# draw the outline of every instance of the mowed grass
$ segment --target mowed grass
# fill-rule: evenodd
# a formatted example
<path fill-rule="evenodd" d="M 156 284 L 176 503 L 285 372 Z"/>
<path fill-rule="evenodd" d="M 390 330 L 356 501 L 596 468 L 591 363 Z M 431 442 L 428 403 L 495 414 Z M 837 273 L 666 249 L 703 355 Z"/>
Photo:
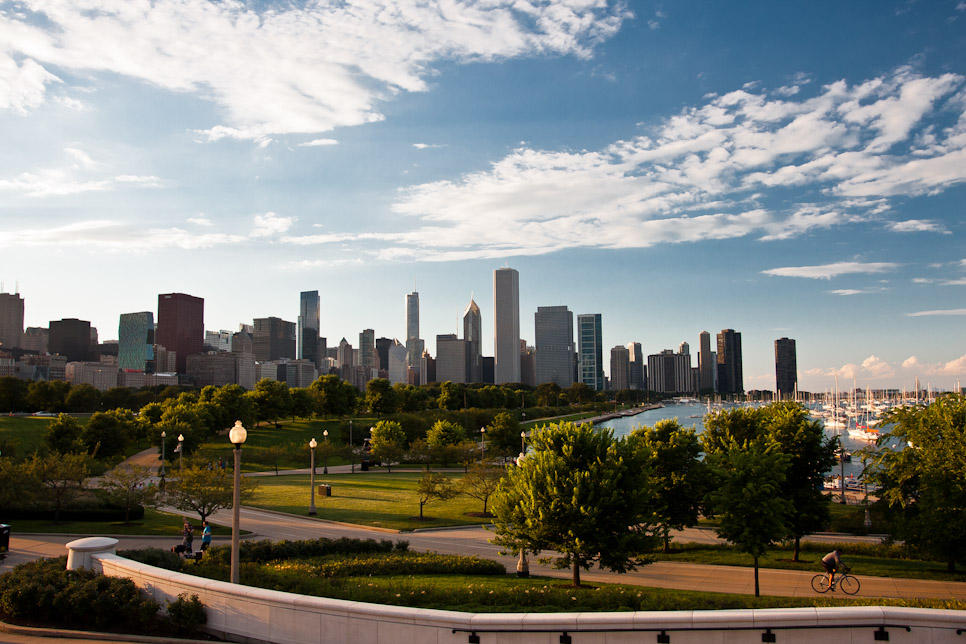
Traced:
<path fill-rule="evenodd" d="M 0 442 L 13 446 L 14 452 L 11 456 L 23 457 L 34 452 L 43 445 L 43 438 L 53 417 L 38 417 L 0 416 Z M 82 424 L 86 424 L 87 419 L 81 419 Z"/>
<path fill-rule="evenodd" d="M 16 535 L 33 533 L 54 534 L 113 535 L 132 536 L 168 536 L 179 539 L 183 524 L 182 516 L 158 511 L 150 508 L 145 508 L 144 519 L 134 520 L 127 524 L 122 521 L 113 522 L 77 521 L 61 521 L 57 523 L 46 520 L 11 520 L 11 532 Z M 231 534 L 231 528 L 212 523 L 212 535 L 226 536 Z M 200 543 L 201 521 L 197 515 L 189 519 L 195 527 L 196 540 Z"/>
<path fill-rule="evenodd" d="M 483 505 L 478 499 L 462 496 L 445 501 L 435 501 L 424 506 L 424 520 L 419 520 L 419 500 L 415 487 L 423 472 L 400 472 L 372 471 L 363 473 L 322 475 L 320 466 L 316 478 L 316 487 L 326 483 L 332 486 L 332 497 L 321 496 L 316 489 L 317 518 L 374 527 L 408 531 L 420 528 L 484 524 L 490 522 L 490 518 L 470 515 L 482 513 Z M 306 475 L 258 477 L 259 487 L 254 498 L 245 503 L 250 506 L 304 516 L 308 514 L 310 499 L 310 477 Z M 447 474 L 456 485 L 463 474 L 454 472 Z"/>

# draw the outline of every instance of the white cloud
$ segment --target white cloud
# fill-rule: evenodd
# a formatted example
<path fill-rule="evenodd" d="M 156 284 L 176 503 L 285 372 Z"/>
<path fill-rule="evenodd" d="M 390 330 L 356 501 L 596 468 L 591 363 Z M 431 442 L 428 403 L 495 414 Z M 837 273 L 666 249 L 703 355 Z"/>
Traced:
<path fill-rule="evenodd" d="M 867 291 L 855 289 L 838 289 L 829 291 L 830 294 L 838 295 L 842 296 L 846 296 L 869 293 Z"/>
<path fill-rule="evenodd" d="M 858 262 L 840 262 L 823 265 L 790 267 L 783 267 L 762 271 L 763 274 L 786 277 L 797 277 L 813 279 L 829 279 L 843 275 L 854 274 L 875 274 L 895 270 L 900 264 L 885 262 L 872 262 L 868 263 Z"/>
<path fill-rule="evenodd" d="M 887 225 L 889 229 L 895 232 L 935 232 L 948 233 L 944 226 L 939 222 L 928 220 L 905 220 L 907 221 L 889 222 Z"/>
<path fill-rule="evenodd" d="M 293 225 L 296 220 L 294 217 L 281 217 L 272 212 L 269 212 L 263 215 L 256 215 L 254 218 L 254 227 L 251 233 L 251 237 L 267 237 L 286 232 Z"/>
<path fill-rule="evenodd" d="M 943 316 L 966 316 L 966 309 L 948 309 L 944 310 L 931 310 L 915 312 L 905 314 L 909 317 Z"/>
<path fill-rule="evenodd" d="M 227 138 L 251 139 L 265 145 L 274 135 L 325 132 L 341 126 L 361 125 L 383 119 L 378 104 L 401 92 L 427 91 L 425 79 L 438 61 L 488 61 L 535 55 L 590 55 L 595 45 L 613 35 L 631 14 L 619 4 L 615 9 L 598 2 L 539 3 L 491 0 L 471 0 L 462 3 L 378 0 L 353 0 L 335 3 L 294 3 L 260 10 L 243 1 L 211 2 L 104 0 L 78 0 L 34 6 L 41 19 L 13 11 L 0 14 L 0 107 L 24 113 L 44 101 L 47 84 L 60 80 L 49 69 L 68 70 L 87 77 L 113 73 L 175 92 L 191 92 L 220 106 L 224 120 L 201 132 L 211 141 Z"/>
<path fill-rule="evenodd" d="M 339 140 L 328 138 L 321 138 L 297 144 L 300 147 L 319 147 L 334 146 L 339 144 Z"/>
<path fill-rule="evenodd" d="M 438 144 L 416 143 L 412 143 L 413 147 L 420 149 L 425 149 L 440 148 L 445 146 Z"/>
<path fill-rule="evenodd" d="M 919 363 L 919 359 L 915 356 L 911 356 L 902 362 L 902 367 L 906 369 L 913 369 L 917 367 Z"/>
<path fill-rule="evenodd" d="M 187 219 L 188 222 L 199 226 L 209 227 L 213 227 L 214 223 L 207 217 L 203 215 Z"/>

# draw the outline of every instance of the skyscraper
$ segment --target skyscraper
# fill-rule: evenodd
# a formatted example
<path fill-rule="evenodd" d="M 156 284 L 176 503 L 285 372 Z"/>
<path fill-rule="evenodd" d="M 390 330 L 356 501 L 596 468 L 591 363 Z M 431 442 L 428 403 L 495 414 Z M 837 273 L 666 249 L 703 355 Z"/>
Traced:
<path fill-rule="evenodd" d="M 797 367 L 796 344 L 795 340 L 782 337 L 775 341 L 776 387 L 779 399 L 789 400 L 794 398 L 797 388 Z"/>
<path fill-rule="evenodd" d="M 84 362 L 92 359 L 91 342 L 91 331 L 90 322 L 73 318 L 51 321 L 49 325 L 49 338 L 48 349 L 51 354 L 56 354 L 66 357 L 69 362 Z"/>
<path fill-rule="evenodd" d="M 744 392 L 743 379 L 741 341 L 741 334 L 731 329 L 723 329 L 717 336 L 717 364 L 719 393 L 726 394 L 739 394 Z"/>
<path fill-rule="evenodd" d="M 283 358 L 296 359 L 296 342 L 297 328 L 296 324 L 276 317 L 254 319 L 254 331 L 252 339 L 254 356 L 257 361 L 262 362 L 276 361 Z"/>
<path fill-rule="evenodd" d="M 318 349 L 320 333 L 320 298 L 317 290 L 300 292 L 300 311 L 297 321 L 297 338 L 298 342 L 297 353 L 298 358 L 310 361 L 318 367 L 320 361 L 320 357 Z"/>
<path fill-rule="evenodd" d="M 480 308 L 472 298 L 465 309 L 463 319 L 463 338 L 466 342 L 467 358 L 467 367 L 466 382 L 474 383 L 482 382 L 482 356 L 481 343 L 482 331 L 481 326 L 482 322 Z"/>
<path fill-rule="evenodd" d="M 629 353 L 629 388 L 641 391 L 645 390 L 645 375 L 646 367 L 643 356 L 641 343 L 637 342 L 631 342 L 626 345 Z"/>
<path fill-rule="evenodd" d="M 465 340 L 460 339 L 454 334 L 437 335 L 436 342 L 437 351 L 436 364 L 436 377 L 438 382 L 450 381 L 454 383 L 461 383 L 465 382 L 467 355 Z"/>
<path fill-rule="evenodd" d="M 611 389 L 617 391 L 626 389 L 630 389 L 630 352 L 626 346 L 619 345 L 612 348 L 610 359 L 610 369 Z"/>
<path fill-rule="evenodd" d="M 715 362 L 712 356 L 710 338 L 710 334 L 706 331 L 702 331 L 699 335 L 699 345 L 698 362 L 699 380 L 698 387 L 700 392 L 705 392 L 709 393 L 714 391 L 714 379 Z"/>
<path fill-rule="evenodd" d="M 153 371 L 155 334 L 154 316 L 153 312 L 140 312 L 134 313 L 121 314 L 119 319 L 118 338 L 118 369 L 122 371 L 138 371 L 142 372 Z"/>
<path fill-rule="evenodd" d="M 377 359 L 375 341 L 375 333 L 373 329 L 366 329 L 359 333 L 359 365 L 364 368 L 363 379 L 367 382 L 378 375 L 377 368 Z"/>
<path fill-rule="evenodd" d="M 494 303 L 494 340 L 495 384 L 521 382 L 520 362 L 519 284 L 519 273 L 513 268 L 503 267 L 494 271 L 493 283 Z"/>
<path fill-rule="evenodd" d="M 553 382 L 562 388 L 570 387 L 573 383 L 574 348 L 573 313 L 565 306 L 552 306 L 548 307 L 538 307 L 535 317 L 535 379 L 537 385 Z"/>
<path fill-rule="evenodd" d="M 602 347 L 601 314 L 582 314 L 577 316 L 578 368 L 578 380 L 596 391 L 602 391 L 604 387 L 603 354 Z"/>
<path fill-rule="evenodd" d="M 19 348 L 23 346 L 24 322 L 24 301 L 19 294 L 0 293 L 0 346 L 7 348 Z"/>
<path fill-rule="evenodd" d="M 174 351 L 176 369 L 178 373 L 186 373 L 186 356 L 192 354 L 204 351 L 204 299 L 181 293 L 170 293 L 158 295 L 158 312 L 156 334 L 156 342 L 161 345 L 168 351 Z"/>
<path fill-rule="evenodd" d="M 693 382 L 690 355 L 686 353 L 676 353 L 668 349 L 648 356 L 648 386 L 649 390 L 662 393 L 669 393 L 684 394 L 693 392 Z"/>

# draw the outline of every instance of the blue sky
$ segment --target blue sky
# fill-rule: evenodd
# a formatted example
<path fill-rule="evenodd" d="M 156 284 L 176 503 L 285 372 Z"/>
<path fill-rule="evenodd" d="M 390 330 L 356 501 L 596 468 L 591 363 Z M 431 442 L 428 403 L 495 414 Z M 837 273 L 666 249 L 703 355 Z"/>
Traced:
<path fill-rule="evenodd" d="M 119 313 L 155 309 L 158 292 L 185 292 L 205 298 L 207 329 L 234 329 L 255 317 L 297 318 L 299 291 L 320 290 L 323 333 L 332 344 L 372 327 L 379 338 L 405 335 L 404 294 L 420 291 L 422 333 L 432 351 L 436 334 L 453 332 L 471 295 L 482 309 L 485 338 L 492 338 L 492 270 L 506 264 L 520 271 L 522 335 L 532 342 L 536 307 L 566 304 L 575 313 L 601 313 L 605 348 L 638 340 L 648 354 L 688 342 L 696 352 L 700 330 L 742 332 L 746 388 L 774 388 L 773 341 L 784 336 L 797 339 L 800 388 L 818 391 L 856 385 L 912 388 L 916 379 L 947 390 L 966 380 L 966 1 L 608 3 L 603 0 L 422 2 L 285 2 L 94 0 L 0 2 L 0 275 L 8 292 L 18 281 L 30 327 L 65 317 L 90 319 L 104 339 L 115 338 Z"/>

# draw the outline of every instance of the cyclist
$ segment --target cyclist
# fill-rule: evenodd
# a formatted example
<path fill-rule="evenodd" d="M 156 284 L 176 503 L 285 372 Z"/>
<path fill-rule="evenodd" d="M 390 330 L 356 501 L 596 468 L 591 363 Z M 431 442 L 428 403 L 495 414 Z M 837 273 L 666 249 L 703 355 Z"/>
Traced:
<path fill-rule="evenodd" d="M 822 564 L 827 574 L 829 582 L 829 588 L 833 591 L 835 591 L 835 572 L 844 565 L 844 564 L 841 558 L 841 551 L 837 548 L 822 558 Z"/>

